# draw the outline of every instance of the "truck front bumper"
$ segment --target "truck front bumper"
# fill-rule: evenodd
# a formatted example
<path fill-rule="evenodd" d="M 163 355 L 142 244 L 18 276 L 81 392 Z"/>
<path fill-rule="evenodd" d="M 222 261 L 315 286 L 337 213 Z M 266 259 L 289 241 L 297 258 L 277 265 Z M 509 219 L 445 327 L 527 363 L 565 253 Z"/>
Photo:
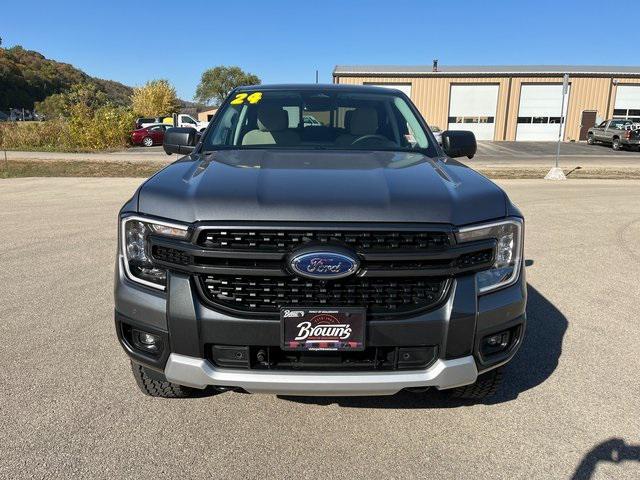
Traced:
<path fill-rule="evenodd" d="M 381 395 L 392 395 L 405 388 L 434 386 L 441 389 L 452 388 L 473 383 L 477 379 L 478 372 L 473 356 L 447 360 L 439 359 L 427 369 L 414 371 L 366 372 L 299 372 L 253 371 L 217 368 L 205 359 L 175 354 L 170 354 L 164 372 L 168 381 L 196 388 L 204 388 L 208 385 L 239 387 L 250 393 L 268 393 L 288 395 L 329 396 L 341 395 L 348 396 Z"/>
<path fill-rule="evenodd" d="M 455 279 L 446 302 L 436 309 L 405 319 L 371 320 L 367 322 L 366 345 L 372 347 L 434 347 L 438 357 L 425 368 L 400 370 L 335 371 L 232 368 L 215 365 L 211 358 L 211 345 L 280 346 L 280 321 L 271 319 L 233 317 L 207 307 L 201 300 L 191 278 L 187 275 L 169 272 L 167 292 L 154 291 L 126 279 L 123 266 L 119 258 L 115 281 L 115 321 L 120 343 L 133 361 L 174 383 L 197 388 L 212 386 L 239 388 L 249 392 L 300 395 L 391 395 L 405 388 L 432 387 L 446 389 L 474 383 L 478 375 L 508 362 L 515 354 L 521 344 L 526 325 L 526 282 L 523 268 L 516 284 L 495 292 L 478 296 L 475 275 L 462 276 Z M 159 355 L 148 355 L 136 349 L 126 337 L 132 328 L 155 334 L 163 340 Z M 508 330 L 513 333 L 510 347 L 498 354 L 482 355 L 482 342 L 485 337 Z"/>

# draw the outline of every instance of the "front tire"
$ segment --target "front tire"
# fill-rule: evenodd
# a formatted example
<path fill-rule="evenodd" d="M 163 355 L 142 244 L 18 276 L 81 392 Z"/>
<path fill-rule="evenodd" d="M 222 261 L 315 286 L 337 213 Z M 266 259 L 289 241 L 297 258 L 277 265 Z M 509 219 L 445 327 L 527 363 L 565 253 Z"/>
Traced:
<path fill-rule="evenodd" d="M 202 395 L 202 391 L 170 382 L 166 380 L 161 380 L 150 376 L 141 365 L 131 362 L 131 367 L 133 375 L 140 390 L 146 395 L 154 397 L 167 398 L 190 398 Z"/>
<path fill-rule="evenodd" d="M 449 394 L 451 398 L 459 399 L 480 400 L 494 395 L 502 382 L 503 376 L 503 372 L 502 368 L 497 368 L 485 373 L 479 375 L 475 383 L 457 388 L 451 390 Z"/>
<path fill-rule="evenodd" d="M 595 140 L 593 134 L 589 134 L 587 139 L 587 143 L 590 145 L 594 145 L 595 144 Z"/>
<path fill-rule="evenodd" d="M 150 137 L 145 137 L 142 142 L 142 143 L 145 147 L 149 147 L 153 146 L 153 139 Z"/>
<path fill-rule="evenodd" d="M 618 138 L 614 138 L 612 142 L 612 146 L 613 150 L 618 151 L 622 148 L 621 147 L 620 141 Z"/>

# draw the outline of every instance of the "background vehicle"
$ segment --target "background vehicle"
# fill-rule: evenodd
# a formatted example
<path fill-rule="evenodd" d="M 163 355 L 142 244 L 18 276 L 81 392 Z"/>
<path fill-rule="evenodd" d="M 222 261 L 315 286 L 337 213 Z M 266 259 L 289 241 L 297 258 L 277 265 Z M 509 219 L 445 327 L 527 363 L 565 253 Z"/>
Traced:
<path fill-rule="evenodd" d="M 430 128 L 439 145 L 442 145 L 442 131 L 439 127 L 431 125 L 430 124 Z"/>
<path fill-rule="evenodd" d="M 195 119 L 190 115 L 186 114 L 178 114 L 177 123 L 176 127 L 187 128 L 194 128 L 199 132 L 203 132 L 206 128 L 209 122 L 199 121 Z M 166 117 L 161 121 L 166 124 L 173 124 L 173 117 Z"/>
<path fill-rule="evenodd" d="M 158 117 L 144 117 L 136 119 L 135 126 L 136 129 L 140 129 L 146 127 L 157 124 L 162 124 L 167 117 L 162 116 Z"/>
<path fill-rule="evenodd" d="M 177 123 L 176 127 L 187 127 L 194 128 L 200 132 L 204 131 L 208 125 L 208 122 L 198 121 L 188 114 L 178 114 Z M 161 116 L 159 117 L 148 117 L 138 118 L 136 121 L 136 129 L 142 128 L 157 124 L 165 124 L 173 126 L 173 116 Z"/>
<path fill-rule="evenodd" d="M 311 115 L 304 115 L 303 118 L 303 122 L 305 126 L 322 126 L 322 123 L 316 119 L 316 118 Z"/>
<path fill-rule="evenodd" d="M 172 127 L 171 125 L 163 124 L 155 124 L 139 129 L 134 130 L 131 135 L 131 139 L 133 144 L 149 147 L 163 143 L 164 134 L 167 129 Z"/>
<path fill-rule="evenodd" d="M 640 148 L 640 125 L 636 124 L 630 120 L 619 119 L 605 120 L 600 124 L 591 128 L 588 130 L 587 143 L 591 145 L 599 142 L 611 144 L 614 150 L 619 150 L 624 147 L 631 147 Z"/>

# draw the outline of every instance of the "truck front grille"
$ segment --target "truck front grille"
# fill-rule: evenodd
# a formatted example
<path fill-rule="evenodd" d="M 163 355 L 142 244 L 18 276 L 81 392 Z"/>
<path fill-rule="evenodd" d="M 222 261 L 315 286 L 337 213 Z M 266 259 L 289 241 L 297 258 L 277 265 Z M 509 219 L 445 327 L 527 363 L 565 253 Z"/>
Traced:
<path fill-rule="evenodd" d="M 438 278 L 405 277 L 395 278 L 351 278 L 333 281 L 317 281 L 295 277 L 272 277 L 204 275 L 201 279 L 202 292 L 207 300 L 216 305 L 234 311 L 278 314 L 281 307 L 302 306 L 326 306 L 330 307 L 353 306 L 366 307 L 371 315 L 398 314 L 405 314 L 432 307 L 441 302 L 446 295 L 449 283 L 446 279 Z"/>
<path fill-rule="evenodd" d="M 200 226 L 190 240 L 177 240 L 150 235 L 149 253 L 158 267 L 191 274 L 201 297 L 212 308 L 240 316 L 278 317 L 280 308 L 294 306 L 365 307 L 370 317 L 402 317 L 438 307 L 447 296 L 453 277 L 490 268 L 494 261 L 496 245 L 495 239 L 456 244 L 453 228 L 443 226 L 413 225 L 347 224 L 341 227 L 311 223 L 307 225 L 286 224 L 263 226 Z M 359 270 L 350 276 L 339 280 L 314 280 L 295 275 L 290 264 L 290 255 L 300 248 L 314 246 L 329 249 L 333 247 L 350 250 L 359 259 Z"/>
<path fill-rule="evenodd" d="M 260 230 L 244 230 L 217 229 L 202 231 L 198 243 L 206 248 L 230 250 L 249 250 L 279 252 L 286 252 L 308 243 L 327 244 L 331 243 L 340 244 L 358 251 L 367 251 L 412 250 L 417 251 L 444 248 L 450 245 L 450 238 L 447 232 L 435 231 L 369 231 L 347 230 L 278 230 L 274 229 Z"/>

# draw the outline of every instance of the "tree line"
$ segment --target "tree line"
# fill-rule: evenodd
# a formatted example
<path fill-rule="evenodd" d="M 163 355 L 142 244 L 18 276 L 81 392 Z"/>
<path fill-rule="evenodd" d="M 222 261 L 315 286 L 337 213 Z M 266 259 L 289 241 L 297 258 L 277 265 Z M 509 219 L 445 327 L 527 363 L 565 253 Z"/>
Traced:
<path fill-rule="evenodd" d="M 142 87 L 132 88 L 118 82 L 92 77 L 71 65 L 48 59 L 39 53 L 16 46 L 6 49 L 0 47 L 0 111 L 5 111 L 11 108 L 21 108 L 34 109 L 48 118 L 68 117 L 72 106 L 81 104 L 91 109 L 96 109 L 106 105 L 129 108 L 136 114 L 146 116 L 169 115 L 177 111 L 187 103 L 178 98 L 174 87 L 166 80 L 162 79 L 149 81 Z M 261 83 L 259 76 L 245 72 L 238 66 L 218 66 L 205 71 L 202 75 L 193 99 L 201 105 L 218 106 L 232 89 L 238 86 Z"/>

